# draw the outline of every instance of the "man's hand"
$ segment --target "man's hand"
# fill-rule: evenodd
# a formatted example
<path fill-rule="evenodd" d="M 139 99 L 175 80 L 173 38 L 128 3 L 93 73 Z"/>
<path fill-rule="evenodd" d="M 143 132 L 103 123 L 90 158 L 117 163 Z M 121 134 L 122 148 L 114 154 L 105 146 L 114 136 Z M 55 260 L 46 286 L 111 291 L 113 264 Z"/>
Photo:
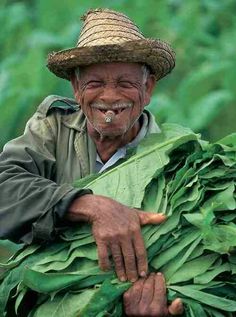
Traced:
<path fill-rule="evenodd" d="M 138 276 L 145 277 L 148 269 L 146 252 L 140 226 L 147 224 L 159 224 L 167 218 L 162 214 L 144 212 L 129 208 L 109 198 L 102 196 L 88 194 L 76 199 L 70 206 L 67 218 L 71 221 L 87 221 L 92 223 L 92 227 L 93 233 L 98 249 L 99 265 L 102 270 L 110 270 L 109 252 L 111 254 L 114 262 L 117 275 L 121 281 L 129 280 L 133 282 L 137 280 Z"/>
<path fill-rule="evenodd" d="M 170 316 L 181 315 L 184 309 L 181 301 L 179 298 L 174 300 L 168 308 L 167 304 L 166 293 L 165 281 L 163 275 L 160 273 L 155 274 L 153 272 L 148 278 L 142 278 L 135 282 L 129 290 L 125 292 L 123 297 L 124 301 L 124 307 L 126 315 L 136 317 L 140 316 L 151 317 L 165 317 Z"/>

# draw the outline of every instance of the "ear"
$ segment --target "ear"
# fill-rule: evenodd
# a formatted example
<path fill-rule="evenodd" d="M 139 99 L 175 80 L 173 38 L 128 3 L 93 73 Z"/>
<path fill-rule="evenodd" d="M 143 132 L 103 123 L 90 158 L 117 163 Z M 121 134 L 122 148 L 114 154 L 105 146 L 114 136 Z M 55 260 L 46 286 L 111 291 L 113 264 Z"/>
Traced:
<path fill-rule="evenodd" d="M 71 84 L 73 89 L 74 95 L 77 102 L 80 103 L 79 85 L 77 77 L 75 73 L 72 73 L 70 79 Z"/>
<path fill-rule="evenodd" d="M 150 74 L 147 79 L 145 84 L 145 88 L 144 103 L 146 107 L 150 102 L 151 97 L 156 84 L 156 77 L 152 74 Z"/>

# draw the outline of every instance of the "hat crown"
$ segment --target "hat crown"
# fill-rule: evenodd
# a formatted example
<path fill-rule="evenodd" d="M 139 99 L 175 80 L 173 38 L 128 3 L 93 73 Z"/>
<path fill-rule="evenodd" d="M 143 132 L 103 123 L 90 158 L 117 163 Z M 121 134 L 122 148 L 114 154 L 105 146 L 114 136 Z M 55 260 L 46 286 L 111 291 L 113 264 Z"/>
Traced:
<path fill-rule="evenodd" d="M 116 62 L 138 63 L 148 65 L 151 71 L 155 76 L 157 81 L 171 72 L 175 65 L 175 56 L 174 52 L 170 46 L 162 40 L 146 38 L 139 29 L 137 25 L 129 18 L 125 14 L 108 9 L 95 9 L 87 12 L 81 19 L 84 21 L 76 47 L 49 54 L 47 66 L 53 73 L 62 78 L 70 80 L 72 75 L 77 67 L 86 66 L 93 64 Z"/>
<path fill-rule="evenodd" d="M 96 9 L 86 12 L 88 13 L 81 18 L 84 22 L 77 45 L 77 47 L 84 47 L 104 45 L 119 44 L 130 41 L 144 39 L 143 35 L 135 23 L 125 15 L 119 12 L 107 9 Z"/>

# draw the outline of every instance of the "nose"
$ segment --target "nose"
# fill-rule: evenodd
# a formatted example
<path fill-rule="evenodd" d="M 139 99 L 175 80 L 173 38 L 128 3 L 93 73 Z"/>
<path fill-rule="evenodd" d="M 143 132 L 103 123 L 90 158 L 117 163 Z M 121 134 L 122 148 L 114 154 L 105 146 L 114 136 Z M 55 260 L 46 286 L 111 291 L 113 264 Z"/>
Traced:
<path fill-rule="evenodd" d="M 121 97 L 118 91 L 118 88 L 113 84 L 109 83 L 104 86 L 103 90 L 100 95 L 99 98 L 99 99 L 105 103 L 110 104 L 117 102 L 121 100 Z"/>

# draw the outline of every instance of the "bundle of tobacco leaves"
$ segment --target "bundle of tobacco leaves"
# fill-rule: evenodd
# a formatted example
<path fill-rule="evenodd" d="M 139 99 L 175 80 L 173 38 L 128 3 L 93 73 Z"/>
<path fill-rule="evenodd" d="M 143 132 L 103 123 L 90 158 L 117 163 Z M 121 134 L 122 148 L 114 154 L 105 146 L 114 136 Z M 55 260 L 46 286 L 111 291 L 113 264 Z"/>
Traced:
<path fill-rule="evenodd" d="M 94 175 L 78 181 L 74 186 L 92 189 L 94 193 L 110 197 L 128 206 L 156 212 L 164 212 L 168 217 L 167 221 L 160 225 L 149 225 L 141 228 L 148 254 L 149 271 L 162 271 L 166 279 L 168 292 L 167 296 L 170 301 L 177 297 L 182 298 L 185 306 L 184 316 L 188 317 L 211 316 L 218 317 L 233 316 L 236 308 L 236 134 L 231 135 L 214 144 L 210 144 L 201 140 L 199 135 L 195 134 L 190 130 L 173 124 L 164 124 L 161 133 L 151 135 L 141 143 L 129 158 L 106 172 Z M 67 317 L 89 316 L 93 317 L 112 316 L 122 316 L 122 293 L 132 285 L 128 282 L 122 283 L 117 280 L 114 271 L 104 272 L 99 269 L 97 252 L 90 225 L 80 224 L 64 231 L 58 240 L 51 244 L 42 246 L 36 245 L 21 248 L 4 266 L 5 272 L 0 285 L 0 316 L 17 316 L 42 317 L 48 316 Z M 29 313 L 24 311 L 30 302 Z"/>

